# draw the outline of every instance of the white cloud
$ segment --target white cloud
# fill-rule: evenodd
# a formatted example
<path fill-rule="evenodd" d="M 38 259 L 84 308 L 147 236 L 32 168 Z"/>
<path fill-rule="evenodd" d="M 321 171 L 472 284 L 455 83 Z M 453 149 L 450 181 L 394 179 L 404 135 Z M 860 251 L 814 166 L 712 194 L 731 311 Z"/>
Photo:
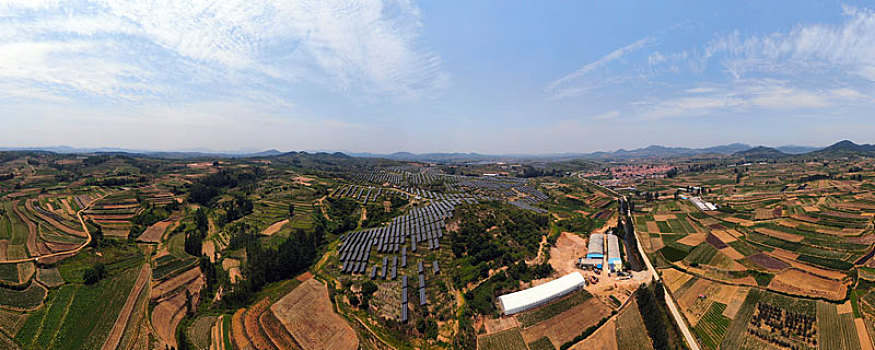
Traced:
<path fill-rule="evenodd" d="M 199 1 L 160 0 L 8 1 L 0 3 L 0 81 L 30 82 L 56 88 L 58 95 L 67 95 L 71 91 L 100 96 L 118 96 L 133 99 L 160 93 L 177 96 L 203 94 L 203 90 L 226 86 L 241 90 L 261 89 L 260 94 L 278 94 L 269 87 L 272 81 L 315 83 L 331 91 L 352 97 L 392 96 L 419 99 L 440 94 L 449 82 L 438 55 L 423 47 L 418 40 L 422 25 L 418 8 L 406 0 L 322 1 L 279 1 L 257 0 Z"/>

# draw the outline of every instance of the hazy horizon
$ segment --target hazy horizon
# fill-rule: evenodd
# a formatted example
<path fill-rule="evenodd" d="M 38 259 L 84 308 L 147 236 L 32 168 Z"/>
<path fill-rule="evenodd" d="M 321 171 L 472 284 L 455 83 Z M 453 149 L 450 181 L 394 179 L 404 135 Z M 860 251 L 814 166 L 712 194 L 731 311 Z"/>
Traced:
<path fill-rule="evenodd" d="M 197 4 L 167 1 L 129 3 L 113 1 L 13 1 L 0 2 L 0 108 L 3 112 L 3 147 L 44 147 L 63 144 L 78 148 L 116 148 L 154 150 L 348 150 L 352 152 L 393 153 L 474 152 L 488 154 L 585 153 L 656 146 L 700 148 L 726 144 L 826 146 L 842 139 L 868 144 L 875 128 L 870 113 L 875 103 L 875 5 L 871 2 L 744 2 L 724 4 L 687 1 L 611 3 L 556 2 L 542 3 L 489 1 L 473 2 L 363 1 L 351 4 L 338 1 L 231 1 Z"/>

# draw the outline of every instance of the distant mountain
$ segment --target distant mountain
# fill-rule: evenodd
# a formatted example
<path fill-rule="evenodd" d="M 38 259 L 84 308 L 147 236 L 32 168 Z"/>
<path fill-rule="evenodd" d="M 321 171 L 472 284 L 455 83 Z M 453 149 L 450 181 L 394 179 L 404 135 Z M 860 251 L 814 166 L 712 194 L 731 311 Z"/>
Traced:
<path fill-rule="evenodd" d="M 857 144 L 848 140 L 843 140 L 820 150 L 811 153 L 811 155 L 824 156 L 841 156 L 855 154 L 870 154 L 875 153 L 875 145 L 867 144 Z"/>
<path fill-rule="evenodd" d="M 752 148 L 751 146 L 739 143 L 733 143 L 733 144 L 701 148 L 669 147 L 655 145 L 644 148 L 629 150 L 622 149 L 612 152 L 596 152 L 584 155 L 583 158 L 608 159 L 656 158 L 666 158 L 692 156 L 708 154 L 718 154 L 729 155 Z"/>
<path fill-rule="evenodd" d="M 789 154 L 780 151 L 774 148 L 762 146 L 758 146 L 744 151 L 737 152 L 732 155 L 736 156 L 740 156 L 746 159 L 751 160 L 768 160 L 781 158 L 789 156 Z"/>

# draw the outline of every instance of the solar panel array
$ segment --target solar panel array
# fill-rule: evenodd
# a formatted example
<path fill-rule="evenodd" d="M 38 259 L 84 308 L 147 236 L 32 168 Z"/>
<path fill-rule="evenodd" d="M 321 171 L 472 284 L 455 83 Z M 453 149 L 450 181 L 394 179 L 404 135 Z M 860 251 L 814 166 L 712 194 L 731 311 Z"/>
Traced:
<path fill-rule="evenodd" d="M 331 194 L 332 197 L 347 197 L 362 201 L 365 203 L 376 201 L 378 197 L 390 195 L 393 191 L 384 191 L 383 187 L 379 187 L 367 186 L 369 187 L 354 185 L 348 185 L 334 190 Z"/>
<path fill-rule="evenodd" d="M 484 200 L 497 200 L 504 199 L 521 208 L 542 213 L 546 211 L 537 207 L 538 202 L 546 200 L 548 196 L 530 185 L 530 180 L 522 178 L 487 176 L 476 177 L 445 174 L 434 168 L 409 167 L 389 167 L 389 172 L 383 171 L 377 171 L 359 172 L 350 174 L 351 179 L 363 183 L 376 183 L 380 184 L 389 183 L 400 188 L 403 192 L 404 198 L 409 198 L 407 192 L 421 198 L 445 200 L 451 199 L 472 198 Z M 373 193 L 368 197 L 364 186 L 352 185 L 353 191 L 346 188 L 334 192 L 339 196 L 363 197 L 365 201 L 374 200 Z M 430 184 L 443 184 L 446 189 L 445 193 L 436 192 L 416 187 L 420 185 Z"/>
<path fill-rule="evenodd" d="M 406 266 L 406 248 L 405 244 L 409 244 L 410 249 L 415 252 L 420 243 L 432 250 L 440 249 L 440 240 L 443 236 L 444 222 L 452 216 L 456 206 L 464 202 L 473 202 L 473 199 L 453 199 L 455 200 L 435 201 L 430 205 L 414 209 L 405 214 L 395 218 L 385 226 L 344 234 L 340 239 L 342 243 L 338 253 L 342 265 L 341 272 L 351 274 L 364 273 L 373 247 L 378 253 L 389 254 L 394 254 L 402 250 L 402 265 Z M 386 279 L 387 259 L 383 260 L 383 272 L 380 277 Z"/>

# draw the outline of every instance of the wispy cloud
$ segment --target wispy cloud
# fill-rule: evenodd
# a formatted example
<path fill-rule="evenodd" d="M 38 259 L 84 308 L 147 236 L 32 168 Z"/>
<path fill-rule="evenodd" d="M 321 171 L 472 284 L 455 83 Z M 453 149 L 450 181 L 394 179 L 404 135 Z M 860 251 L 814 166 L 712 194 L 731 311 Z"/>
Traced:
<path fill-rule="evenodd" d="M 315 84 L 335 93 L 355 98 L 386 96 L 419 99 L 439 95 L 450 83 L 439 56 L 421 44 L 418 40 L 422 25 L 418 8 L 406 0 L 322 1 L 233 0 L 217 2 L 199 2 L 164 0 L 140 1 L 103 0 L 67 1 L 0 1 L 0 83 L 18 85 L 23 93 L 37 89 L 59 96 L 137 100 L 159 95 L 165 99 L 203 97 L 204 90 L 285 99 L 291 99 L 272 86 L 274 82 Z"/>
<path fill-rule="evenodd" d="M 593 73 L 608 66 L 610 64 L 622 58 L 642 49 L 654 41 L 654 37 L 647 37 L 626 46 L 617 49 L 603 56 L 597 60 L 589 63 L 569 74 L 559 78 L 546 85 L 545 91 L 553 95 L 554 98 L 567 97 L 577 95 L 587 90 L 588 88 L 581 87 L 581 80 L 587 78 Z M 621 80 L 626 78 L 620 78 Z"/>
<path fill-rule="evenodd" d="M 723 112 L 814 110 L 822 110 L 850 105 L 869 105 L 873 103 L 871 83 L 875 80 L 875 14 L 872 10 L 844 7 L 843 20 L 834 24 L 800 24 L 787 31 L 744 35 L 737 31 L 714 35 L 711 39 L 689 43 L 690 47 L 675 52 L 659 46 L 665 42 L 684 42 L 670 37 L 680 31 L 666 31 L 630 44 L 551 82 L 545 89 L 555 98 L 567 98 L 587 93 L 594 87 L 612 88 L 599 90 L 599 94 L 614 92 L 623 95 L 617 97 L 619 104 L 609 106 L 626 114 L 647 119 L 700 116 Z"/>
<path fill-rule="evenodd" d="M 738 78 L 750 73 L 791 74 L 849 74 L 875 81 L 875 14 L 872 10 L 844 7 L 845 20 L 838 24 L 813 24 L 799 25 L 790 31 L 743 37 L 737 32 L 720 36 L 707 43 L 701 51 L 700 60 L 719 60 L 727 72 Z"/>

